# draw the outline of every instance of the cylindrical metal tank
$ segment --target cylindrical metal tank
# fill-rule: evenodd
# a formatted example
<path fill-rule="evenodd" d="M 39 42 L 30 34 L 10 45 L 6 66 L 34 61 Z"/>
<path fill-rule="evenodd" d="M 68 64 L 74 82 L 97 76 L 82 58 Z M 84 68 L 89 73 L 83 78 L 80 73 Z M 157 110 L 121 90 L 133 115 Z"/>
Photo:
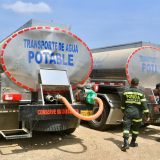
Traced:
<path fill-rule="evenodd" d="M 140 81 L 140 82 L 143 87 L 154 88 L 157 83 L 160 83 L 160 49 L 154 47 L 146 46 L 145 47 L 116 50 L 111 51 L 94 53 L 93 56 L 93 68 L 92 72 L 90 76 L 92 80 L 101 80 L 105 81 L 110 80 L 128 80 L 130 83 L 132 78 L 137 77 Z"/>
<path fill-rule="evenodd" d="M 72 33 L 62 29 L 52 27 L 41 26 L 35 27 L 26 28 L 16 32 L 10 36 L 7 40 L 3 41 L 0 45 L 1 49 L 1 61 L 2 67 L 4 71 L 11 80 L 18 85 L 22 87 L 31 91 L 37 91 L 38 78 L 39 70 L 42 68 L 46 69 L 65 70 L 67 71 L 67 74 L 73 89 L 79 84 L 84 82 L 89 76 L 91 72 L 93 65 L 92 66 L 93 61 L 92 56 L 88 47 L 82 40 Z"/>

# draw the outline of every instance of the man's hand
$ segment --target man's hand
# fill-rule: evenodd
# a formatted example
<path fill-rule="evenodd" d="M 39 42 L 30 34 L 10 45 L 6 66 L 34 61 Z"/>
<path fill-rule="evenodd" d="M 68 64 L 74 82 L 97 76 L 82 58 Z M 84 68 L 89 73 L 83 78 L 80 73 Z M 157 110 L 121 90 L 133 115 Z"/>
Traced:
<path fill-rule="evenodd" d="M 149 122 L 150 120 L 150 118 L 146 118 L 146 121 Z"/>
<path fill-rule="evenodd" d="M 125 113 L 123 113 L 123 116 L 125 116 Z"/>

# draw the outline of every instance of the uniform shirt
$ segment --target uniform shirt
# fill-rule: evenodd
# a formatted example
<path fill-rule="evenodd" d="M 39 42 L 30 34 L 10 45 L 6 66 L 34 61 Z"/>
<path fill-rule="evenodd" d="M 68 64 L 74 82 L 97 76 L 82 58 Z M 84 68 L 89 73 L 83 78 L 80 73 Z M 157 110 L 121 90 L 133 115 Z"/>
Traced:
<path fill-rule="evenodd" d="M 150 117 L 149 110 L 148 108 L 146 99 L 143 91 L 138 89 L 137 87 L 131 86 L 131 87 L 125 90 L 124 90 L 122 98 L 122 104 L 121 109 L 124 114 L 125 111 L 129 112 L 133 112 L 136 111 L 140 112 L 144 112 L 146 117 L 148 118 Z"/>

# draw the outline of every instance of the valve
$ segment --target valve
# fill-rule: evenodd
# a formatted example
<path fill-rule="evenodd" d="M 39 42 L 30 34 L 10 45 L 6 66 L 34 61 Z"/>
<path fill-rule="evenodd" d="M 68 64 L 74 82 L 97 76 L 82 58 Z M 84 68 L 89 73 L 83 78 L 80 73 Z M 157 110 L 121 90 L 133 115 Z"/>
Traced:
<path fill-rule="evenodd" d="M 97 95 L 93 90 L 85 89 L 84 90 L 84 94 L 87 94 L 86 99 L 87 102 L 91 104 L 95 103 L 95 97 L 97 97 Z"/>

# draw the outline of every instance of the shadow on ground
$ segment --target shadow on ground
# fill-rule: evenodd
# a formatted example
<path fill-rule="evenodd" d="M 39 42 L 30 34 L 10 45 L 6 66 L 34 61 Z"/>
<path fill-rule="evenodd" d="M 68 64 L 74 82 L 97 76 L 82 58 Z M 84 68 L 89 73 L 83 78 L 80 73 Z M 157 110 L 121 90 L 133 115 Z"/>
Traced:
<path fill-rule="evenodd" d="M 108 132 L 113 133 L 111 132 L 116 133 L 122 132 L 122 128 L 123 128 L 122 124 L 118 125 L 112 125 L 108 128 L 110 129 L 108 129 L 100 132 Z M 80 125 L 86 128 L 90 128 L 90 127 L 87 121 L 81 121 Z"/>
<path fill-rule="evenodd" d="M 110 141 L 116 145 L 119 146 L 117 147 L 121 149 L 123 143 L 123 139 L 122 141 L 114 139 L 115 138 L 104 138 L 104 140 Z"/>
<path fill-rule="evenodd" d="M 153 124 L 155 125 L 151 125 L 145 126 L 140 128 L 139 137 L 146 139 L 156 140 L 156 138 L 160 138 L 160 124 Z M 113 125 L 108 129 L 104 131 L 99 131 L 102 132 L 106 132 L 114 134 L 122 133 L 123 135 L 122 131 L 123 133 L 123 125 L 121 124 L 119 125 Z M 81 124 L 83 127 L 90 128 L 88 122 L 86 121 L 82 121 Z M 131 136 L 132 126 L 130 132 L 130 138 Z M 157 127 L 154 127 L 155 126 Z"/>
<path fill-rule="evenodd" d="M 22 139 L 10 140 L 6 140 L 1 137 L 0 140 L 0 154 L 3 155 L 16 154 L 30 151 L 31 150 L 41 150 L 56 149 L 61 151 L 70 153 L 75 154 L 80 154 L 87 151 L 87 147 L 83 144 L 83 140 L 79 138 L 78 138 L 74 135 L 68 135 L 60 134 L 62 135 L 52 132 L 53 133 L 43 132 L 33 132 L 33 137 L 28 139 Z M 73 145 L 75 144 L 79 144 L 82 146 L 82 150 L 78 152 L 74 152 L 66 150 L 61 149 L 61 146 L 63 149 L 63 146 Z M 10 153 L 5 153 L 4 150 L 10 148 Z"/>

